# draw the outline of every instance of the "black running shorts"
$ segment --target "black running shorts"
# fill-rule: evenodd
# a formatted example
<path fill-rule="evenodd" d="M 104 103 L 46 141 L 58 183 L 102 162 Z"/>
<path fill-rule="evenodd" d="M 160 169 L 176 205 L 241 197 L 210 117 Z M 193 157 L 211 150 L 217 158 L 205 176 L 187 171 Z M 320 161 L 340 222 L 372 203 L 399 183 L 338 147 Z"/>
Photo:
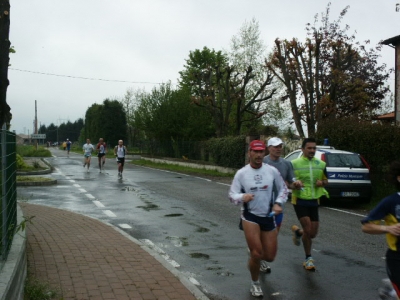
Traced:
<path fill-rule="evenodd" d="M 264 231 L 271 231 L 275 229 L 276 227 L 275 218 L 273 217 L 260 217 L 251 213 L 247 211 L 243 211 L 242 213 L 241 222 L 244 220 L 254 223 L 258 224 L 259 225 L 261 230 Z M 240 224 L 239 226 L 239 227 L 243 224 Z"/>
<path fill-rule="evenodd" d="M 316 222 L 320 221 L 319 220 L 318 206 L 309 206 L 293 205 L 295 211 L 298 219 L 300 220 L 303 217 L 309 217 L 311 221 Z"/>
<path fill-rule="evenodd" d="M 117 163 L 122 165 L 123 167 L 124 165 L 125 158 L 123 157 L 124 158 L 118 157 L 117 162 Z"/>
<path fill-rule="evenodd" d="M 388 250 L 386 254 L 386 270 L 389 278 L 393 286 L 396 291 L 398 297 L 400 297 L 400 253 L 396 251 Z"/>

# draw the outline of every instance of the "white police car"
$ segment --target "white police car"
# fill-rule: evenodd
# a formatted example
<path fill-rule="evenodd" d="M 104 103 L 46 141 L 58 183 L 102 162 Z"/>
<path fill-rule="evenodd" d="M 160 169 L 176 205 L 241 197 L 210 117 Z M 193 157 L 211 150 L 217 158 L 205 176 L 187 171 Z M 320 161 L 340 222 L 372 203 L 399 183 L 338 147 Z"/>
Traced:
<path fill-rule="evenodd" d="M 328 184 L 325 188 L 329 192 L 330 198 L 359 198 L 365 201 L 369 201 L 372 193 L 372 186 L 370 178 L 370 169 L 368 164 L 360 154 L 346 151 L 338 150 L 329 146 L 317 146 L 315 157 L 320 159 L 326 162 L 326 166 L 328 179 Z M 290 161 L 303 155 L 301 149 L 300 149 L 292 152 L 284 158 Z"/>

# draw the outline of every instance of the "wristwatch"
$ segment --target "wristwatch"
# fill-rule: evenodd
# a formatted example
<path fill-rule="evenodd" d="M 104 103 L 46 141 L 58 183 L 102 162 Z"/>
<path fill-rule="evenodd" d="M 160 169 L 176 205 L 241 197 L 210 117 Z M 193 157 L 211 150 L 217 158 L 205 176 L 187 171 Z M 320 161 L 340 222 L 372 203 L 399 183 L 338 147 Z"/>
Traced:
<path fill-rule="evenodd" d="M 277 202 L 273 203 L 276 204 L 280 206 L 281 207 L 282 207 L 282 203 Z"/>

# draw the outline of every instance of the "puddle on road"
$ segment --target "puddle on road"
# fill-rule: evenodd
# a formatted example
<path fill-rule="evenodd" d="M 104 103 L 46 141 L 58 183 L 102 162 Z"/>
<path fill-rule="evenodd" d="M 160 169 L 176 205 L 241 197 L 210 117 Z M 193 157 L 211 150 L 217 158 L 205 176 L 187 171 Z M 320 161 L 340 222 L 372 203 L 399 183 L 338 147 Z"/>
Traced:
<path fill-rule="evenodd" d="M 172 236 L 168 236 L 165 238 L 169 240 L 175 245 L 173 246 L 180 247 L 184 247 L 189 245 L 187 238 L 183 237 Z"/>
<path fill-rule="evenodd" d="M 210 230 L 210 229 L 203 227 L 197 224 L 192 222 L 188 222 L 188 224 L 193 226 L 198 228 L 194 230 L 197 232 L 203 233 L 205 232 L 209 232 Z"/>
<path fill-rule="evenodd" d="M 146 203 L 146 206 L 137 206 L 137 208 L 141 208 L 147 211 L 154 210 L 158 210 L 159 208 L 159 206 L 151 203 Z"/>
<path fill-rule="evenodd" d="M 182 214 L 176 213 L 178 214 L 170 214 L 164 216 L 166 217 L 176 217 L 184 215 Z"/>
<path fill-rule="evenodd" d="M 206 254 L 200 253 L 192 253 L 189 255 L 193 258 L 208 259 L 210 258 L 210 256 Z"/>
<path fill-rule="evenodd" d="M 227 277 L 235 275 L 231 272 L 227 271 L 228 272 L 217 272 L 217 275 Z"/>
<path fill-rule="evenodd" d="M 183 207 L 177 206 L 173 206 L 170 208 L 176 209 L 180 209 L 185 210 L 185 208 Z"/>
<path fill-rule="evenodd" d="M 196 232 L 209 232 L 210 230 L 208 228 L 200 227 L 196 229 Z"/>
<path fill-rule="evenodd" d="M 121 189 L 123 191 L 135 191 L 135 188 L 131 186 L 128 186 Z"/>
<path fill-rule="evenodd" d="M 223 268 L 219 266 L 210 266 L 212 267 L 208 267 L 205 269 L 209 270 L 213 271 L 211 270 L 217 271 L 215 270 L 220 270 Z"/>

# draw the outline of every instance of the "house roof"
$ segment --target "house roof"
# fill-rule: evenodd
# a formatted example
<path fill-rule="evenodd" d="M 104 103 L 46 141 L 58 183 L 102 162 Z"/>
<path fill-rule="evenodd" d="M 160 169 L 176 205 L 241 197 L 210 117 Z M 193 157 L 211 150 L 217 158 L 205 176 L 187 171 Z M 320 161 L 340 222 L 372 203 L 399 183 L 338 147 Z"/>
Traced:
<path fill-rule="evenodd" d="M 394 120 L 395 118 L 395 112 L 390 112 L 392 113 L 388 113 L 381 115 L 379 115 L 373 118 L 373 120 Z"/>
<path fill-rule="evenodd" d="M 385 40 L 380 43 L 386 45 L 391 45 L 395 46 L 400 45 L 400 35 L 393 37 Z"/>

